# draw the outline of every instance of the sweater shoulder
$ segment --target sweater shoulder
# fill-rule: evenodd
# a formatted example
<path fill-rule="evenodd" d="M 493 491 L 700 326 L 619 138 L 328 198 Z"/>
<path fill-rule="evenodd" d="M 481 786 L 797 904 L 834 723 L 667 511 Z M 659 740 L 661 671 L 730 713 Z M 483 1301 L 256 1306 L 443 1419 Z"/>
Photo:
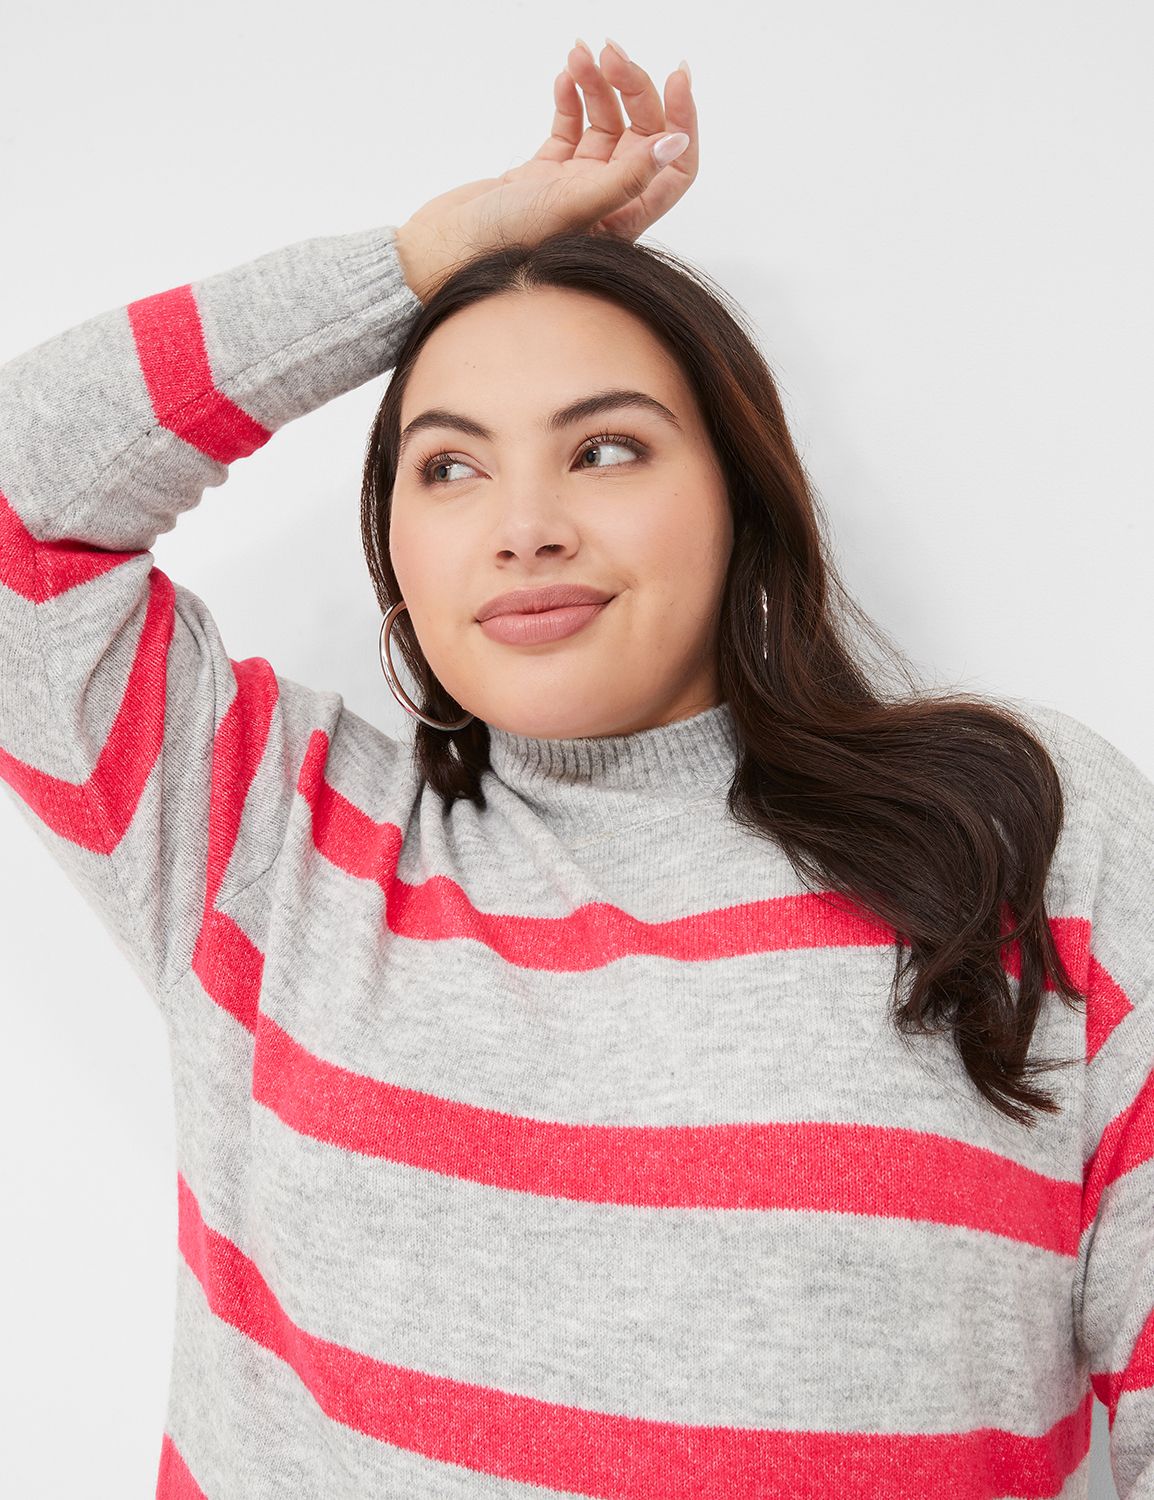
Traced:
<path fill-rule="evenodd" d="M 1001 700 L 1038 737 L 1055 763 L 1067 802 L 1083 805 L 1109 818 L 1132 817 L 1149 833 L 1154 825 L 1154 780 L 1135 760 L 1099 730 L 1072 714 L 1040 700 L 1020 697 Z"/>
<path fill-rule="evenodd" d="M 1062 788 L 1063 820 L 1051 876 L 1056 891 L 1075 893 L 1077 902 L 1092 906 L 1105 893 L 1125 886 L 1127 903 L 1137 911 L 1154 900 L 1154 781 L 1142 767 L 1106 735 L 1073 714 L 1027 697 L 1001 700 L 1042 743 L 1055 765 Z"/>

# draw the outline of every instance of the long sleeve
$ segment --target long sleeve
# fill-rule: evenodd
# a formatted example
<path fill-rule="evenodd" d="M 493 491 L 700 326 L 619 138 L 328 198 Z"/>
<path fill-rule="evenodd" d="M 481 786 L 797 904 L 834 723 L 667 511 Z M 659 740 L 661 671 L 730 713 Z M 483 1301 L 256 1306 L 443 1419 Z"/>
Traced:
<path fill-rule="evenodd" d="M 420 303 L 403 279 L 391 225 L 297 242 L 230 269 L 101 313 L 0 366 L 0 779 L 8 796 L 96 910 L 159 1002 L 188 969 L 217 903 L 267 871 L 280 847 L 318 699 L 337 700 L 278 677 L 263 658 L 232 661 L 206 604 L 155 566 L 150 548 L 208 488 L 225 482 L 232 462 L 259 449 L 282 425 L 389 369 Z"/>
<path fill-rule="evenodd" d="M 1076 1285 L 1075 1316 L 1080 1341 L 1089 1358 L 1092 1388 L 1109 1412 L 1111 1470 L 1120 1500 L 1150 1500 L 1154 1495 L 1154 785 L 1126 755 L 1096 733 L 1089 738 L 1099 753 L 1093 774 L 1097 871 L 1090 909 L 1083 1207 Z"/>

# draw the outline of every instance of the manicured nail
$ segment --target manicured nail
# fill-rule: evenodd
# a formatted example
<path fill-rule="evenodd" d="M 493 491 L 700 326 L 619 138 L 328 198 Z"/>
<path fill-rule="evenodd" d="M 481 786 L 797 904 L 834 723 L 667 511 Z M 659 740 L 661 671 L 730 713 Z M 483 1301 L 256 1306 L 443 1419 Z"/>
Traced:
<path fill-rule="evenodd" d="M 592 57 L 594 55 L 591 48 L 584 40 L 577 36 L 575 45 L 582 49 Z"/>
<path fill-rule="evenodd" d="M 684 59 L 679 63 L 679 67 L 685 74 L 691 86 L 692 84 L 692 79 L 690 69 L 688 64 Z"/>
<path fill-rule="evenodd" d="M 606 43 L 611 47 L 627 62 L 631 61 L 628 55 L 622 47 L 611 38 L 606 37 Z"/>
<path fill-rule="evenodd" d="M 662 167 L 677 159 L 687 148 L 690 143 L 690 136 L 682 131 L 662 136 L 652 147 L 652 151 L 654 158 Z"/>

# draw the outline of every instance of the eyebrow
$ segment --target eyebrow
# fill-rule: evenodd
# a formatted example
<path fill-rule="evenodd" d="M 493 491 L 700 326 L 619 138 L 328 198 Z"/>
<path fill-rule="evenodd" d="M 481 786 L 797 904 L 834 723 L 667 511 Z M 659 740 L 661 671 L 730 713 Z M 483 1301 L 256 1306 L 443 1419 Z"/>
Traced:
<path fill-rule="evenodd" d="M 681 424 L 675 414 L 659 400 L 641 391 L 626 389 L 608 389 L 580 398 L 556 410 L 541 423 L 542 429 L 547 432 L 555 432 L 605 411 L 631 407 L 646 410 L 678 428 Z M 431 408 L 420 414 L 407 424 L 402 433 L 398 450 L 399 459 L 410 437 L 423 429 L 449 427 L 482 440 L 492 440 L 494 434 L 476 419 L 444 408 Z"/>

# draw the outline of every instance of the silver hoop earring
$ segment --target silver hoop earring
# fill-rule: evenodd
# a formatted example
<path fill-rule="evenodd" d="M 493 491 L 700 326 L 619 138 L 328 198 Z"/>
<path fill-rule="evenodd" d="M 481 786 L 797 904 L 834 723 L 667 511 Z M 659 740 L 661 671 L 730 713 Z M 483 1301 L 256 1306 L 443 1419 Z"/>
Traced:
<path fill-rule="evenodd" d="M 430 727 L 443 730 L 455 730 L 465 727 L 475 716 L 471 713 L 466 713 L 456 721 L 445 723 L 434 720 L 423 713 L 412 700 L 401 684 L 391 658 L 390 636 L 393 623 L 400 611 L 408 607 L 404 600 L 400 600 L 391 607 L 383 619 L 379 638 L 380 658 L 382 669 L 392 694 L 407 712 Z"/>

